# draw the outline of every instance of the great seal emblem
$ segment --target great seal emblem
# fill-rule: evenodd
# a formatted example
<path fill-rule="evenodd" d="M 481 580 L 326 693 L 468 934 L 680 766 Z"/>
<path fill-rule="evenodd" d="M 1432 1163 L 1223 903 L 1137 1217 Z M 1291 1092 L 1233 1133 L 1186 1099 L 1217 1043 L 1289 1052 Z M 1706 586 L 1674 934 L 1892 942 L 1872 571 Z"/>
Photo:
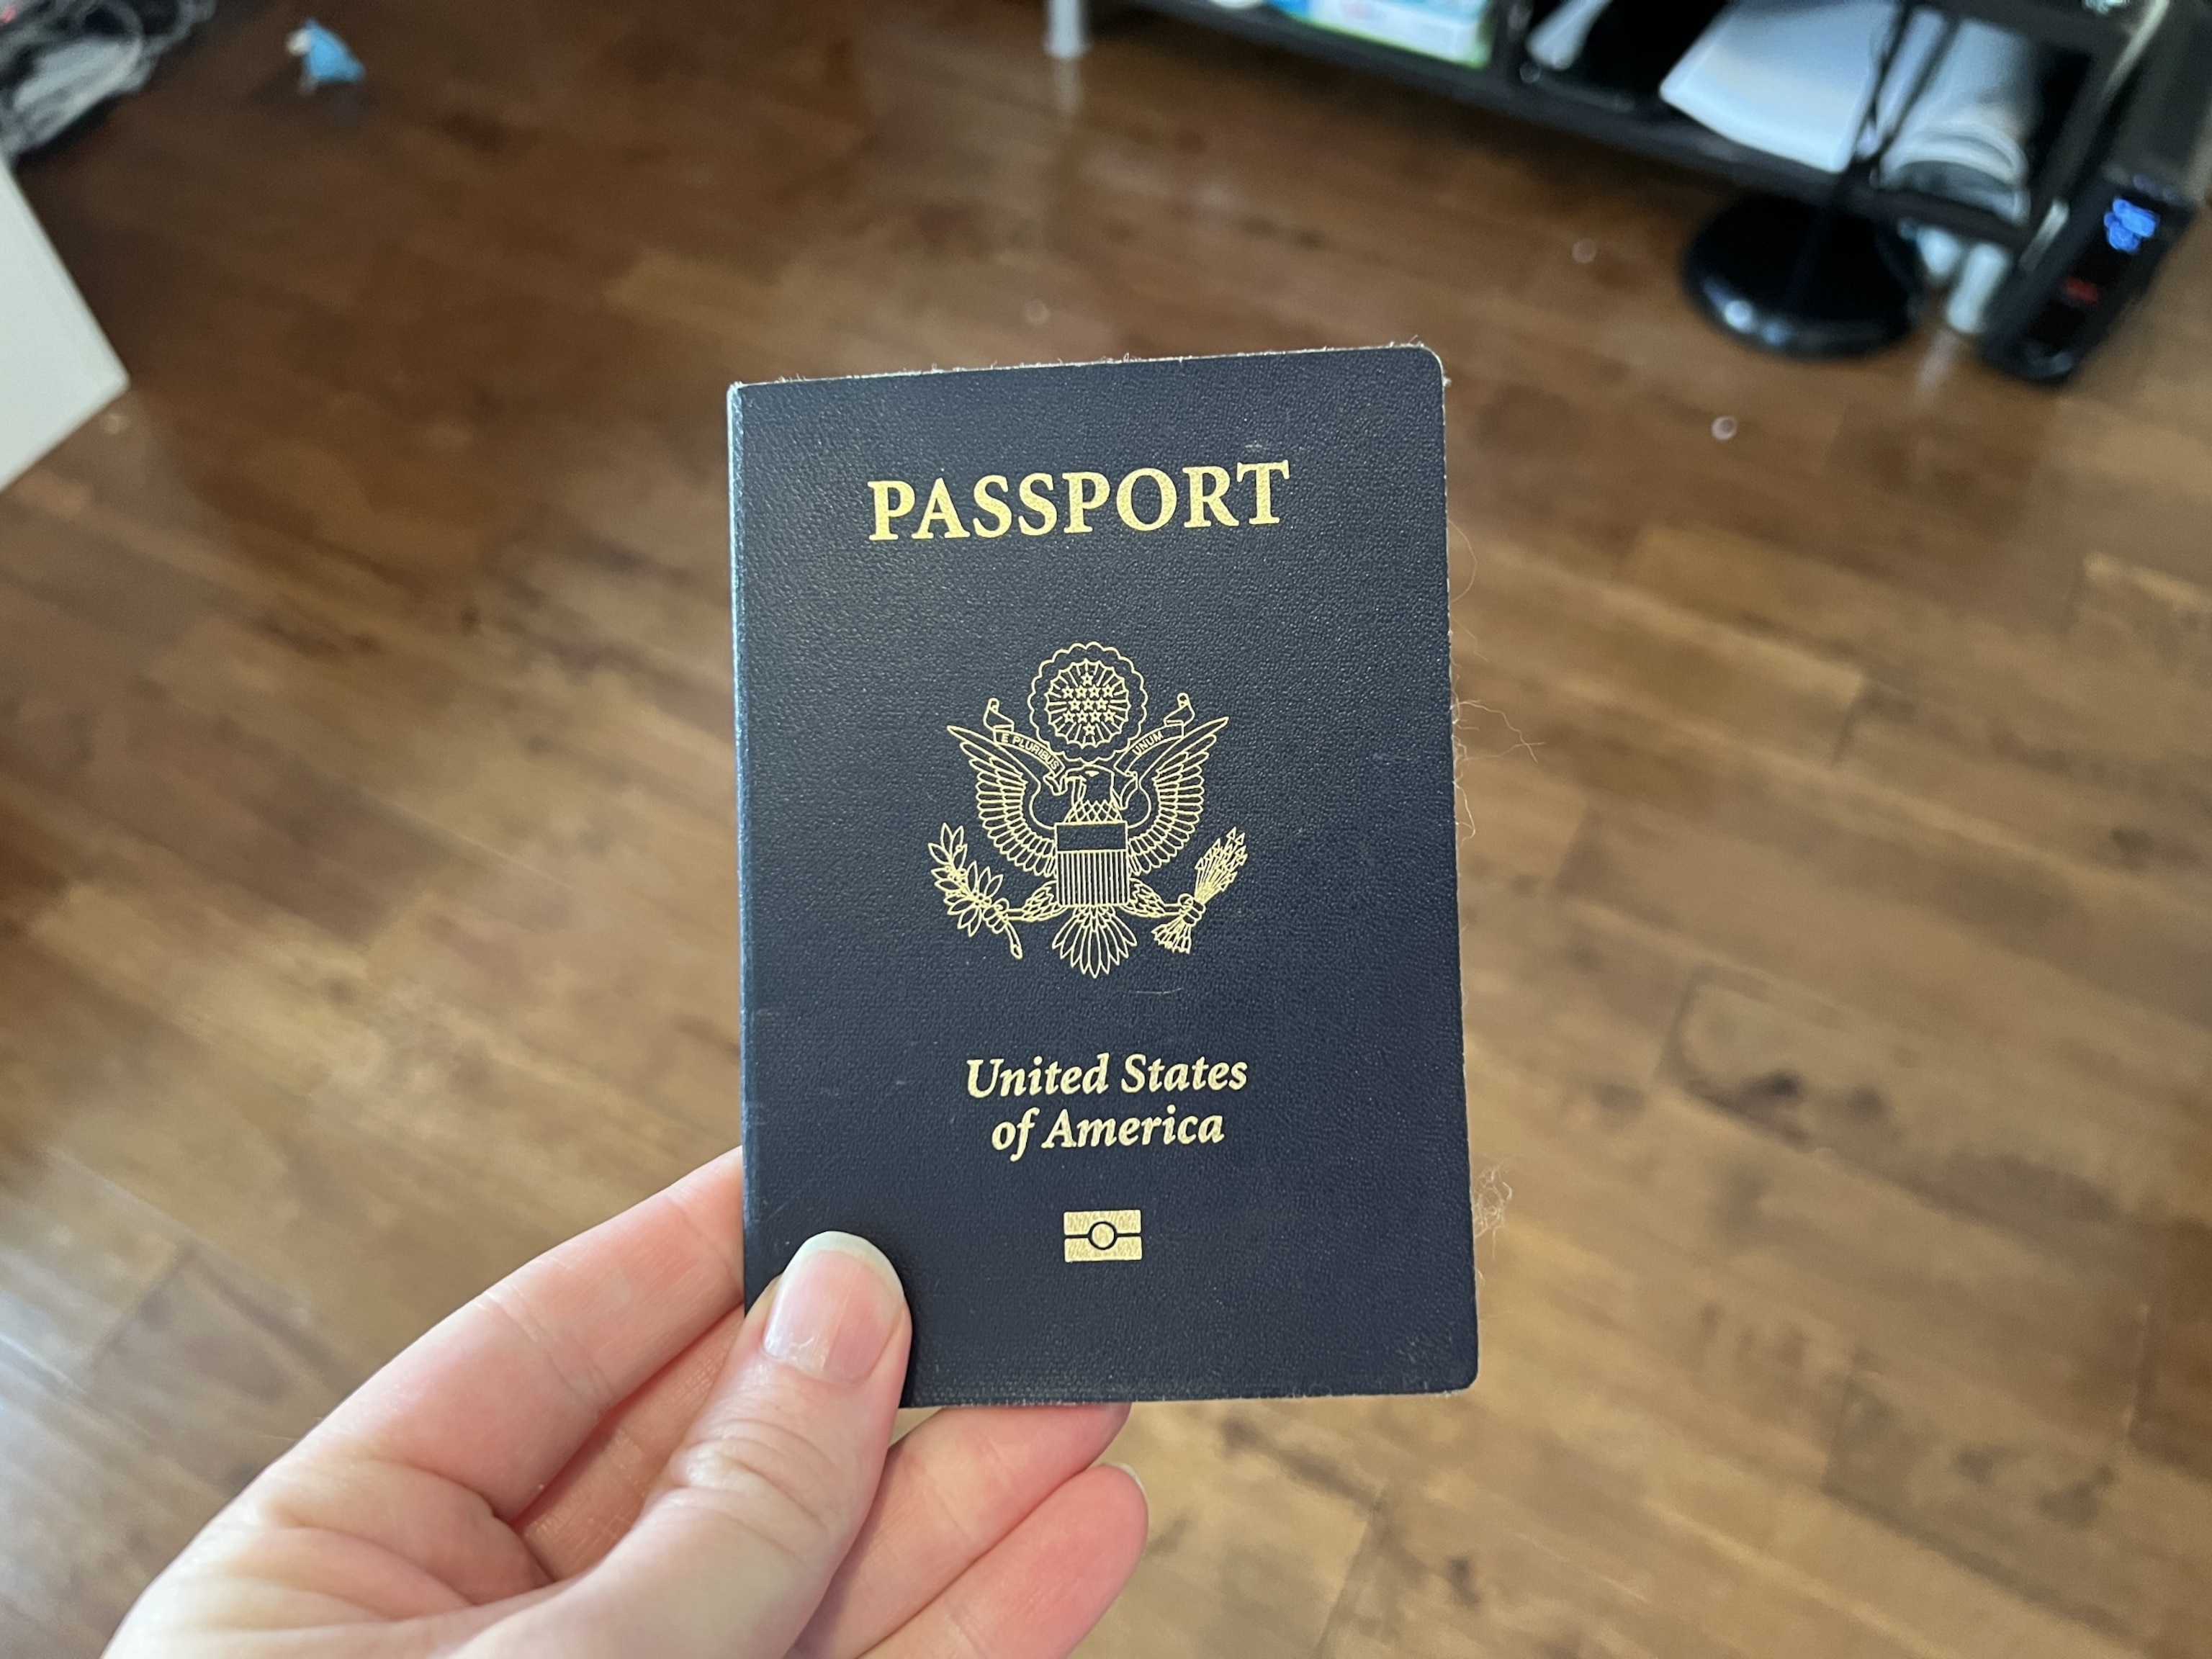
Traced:
<path fill-rule="evenodd" d="M 948 726 L 974 772 L 976 816 L 1000 858 L 1042 883 L 1017 906 L 1002 897 L 1003 877 L 969 859 L 964 830 L 945 823 L 931 848 L 933 878 L 954 922 L 970 938 L 987 928 L 1006 939 L 1014 958 L 1023 957 L 1021 925 L 1061 920 L 1050 941 L 1060 957 L 1088 977 L 1101 977 L 1123 961 L 1138 941 L 1125 916 L 1157 922 L 1152 935 L 1163 948 L 1187 955 L 1208 903 L 1232 884 L 1248 856 L 1242 831 L 1232 828 L 1196 860 L 1192 891 L 1168 902 L 1141 878 L 1174 861 L 1194 836 L 1204 811 L 1205 766 L 1228 720 L 1199 720 L 1190 696 L 1182 693 L 1158 725 L 1152 725 L 1146 678 L 1120 649 L 1095 641 L 1067 645 L 1040 663 L 1028 690 L 1026 732 L 991 697 L 985 706 L 982 731 Z"/>

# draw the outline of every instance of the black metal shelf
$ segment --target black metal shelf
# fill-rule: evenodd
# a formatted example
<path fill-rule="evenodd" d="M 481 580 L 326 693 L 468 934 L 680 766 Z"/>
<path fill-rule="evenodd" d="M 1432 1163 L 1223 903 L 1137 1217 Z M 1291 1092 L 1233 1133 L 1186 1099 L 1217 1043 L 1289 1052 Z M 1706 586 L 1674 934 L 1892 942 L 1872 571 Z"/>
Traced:
<path fill-rule="evenodd" d="M 1502 27 L 1489 64 L 1480 70 L 1310 25 L 1267 7 L 1230 9 L 1206 0 L 1128 0 L 1139 9 L 1298 54 L 1334 63 L 1683 167 L 1720 176 L 1745 187 L 1819 203 L 1838 186 L 1835 176 L 1735 142 L 1683 116 L 1611 108 L 1522 76 L 1518 31 Z M 2164 0 L 2142 0 L 2102 16 L 2065 0 L 1943 0 L 1948 10 L 1994 22 L 2090 58 L 2093 66 L 2076 102 L 2097 106 L 2074 112 L 2043 172 L 2068 171 L 2130 57 L 2129 46 L 2164 9 Z M 2068 180 L 2045 177 L 2023 225 L 1972 205 L 1852 178 L 1844 182 L 1842 204 L 1850 211 L 1887 222 L 1910 220 L 1942 226 L 1964 237 L 2018 250 L 2030 240 L 2049 201 Z M 1515 11 L 1499 0 L 1502 23 Z"/>

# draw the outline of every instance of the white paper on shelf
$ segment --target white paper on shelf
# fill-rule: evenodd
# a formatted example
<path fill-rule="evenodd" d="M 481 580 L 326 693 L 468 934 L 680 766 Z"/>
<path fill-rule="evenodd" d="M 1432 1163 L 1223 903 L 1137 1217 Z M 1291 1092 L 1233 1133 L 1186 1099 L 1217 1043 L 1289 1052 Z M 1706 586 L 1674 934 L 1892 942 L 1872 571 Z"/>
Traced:
<path fill-rule="evenodd" d="M 1896 9 L 1888 0 L 1739 0 L 1719 15 L 1669 74 L 1660 90 L 1666 102 L 1728 138 L 1825 172 L 1840 172 L 1853 158 L 1860 114 L 1873 88 Z M 1883 178 L 1982 205 L 2016 220 L 2026 213 L 2028 163 L 2025 148 L 2039 112 L 2039 55 L 2033 42 L 1978 21 L 1964 21 L 1899 131 L 1883 166 Z M 1942 17 L 1923 9 L 1911 20 L 1883 92 L 1877 132 L 1894 126 L 1944 32 Z"/>
<path fill-rule="evenodd" d="M 1482 31 L 1490 0 L 1292 0 L 1280 9 L 1322 26 L 1395 45 L 1431 57 L 1476 64 L 1486 59 L 1487 51 Z"/>

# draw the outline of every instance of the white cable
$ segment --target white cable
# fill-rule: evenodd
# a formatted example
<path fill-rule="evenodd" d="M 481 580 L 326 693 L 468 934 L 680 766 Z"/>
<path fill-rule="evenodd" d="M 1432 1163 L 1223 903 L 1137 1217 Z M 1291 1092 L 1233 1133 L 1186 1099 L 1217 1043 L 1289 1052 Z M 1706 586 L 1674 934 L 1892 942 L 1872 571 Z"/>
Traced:
<path fill-rule="evenodd" d="M 9 160 L 53 139 L 100 105 L 143 86 L 161 54 L 211 15 L 214 0 L 177 0 L 165 13 L 152 6 L 163 26 L 149 33 L 145 15 L 132 0 L 35 0 L 0 31 L 0 160 Z"/>

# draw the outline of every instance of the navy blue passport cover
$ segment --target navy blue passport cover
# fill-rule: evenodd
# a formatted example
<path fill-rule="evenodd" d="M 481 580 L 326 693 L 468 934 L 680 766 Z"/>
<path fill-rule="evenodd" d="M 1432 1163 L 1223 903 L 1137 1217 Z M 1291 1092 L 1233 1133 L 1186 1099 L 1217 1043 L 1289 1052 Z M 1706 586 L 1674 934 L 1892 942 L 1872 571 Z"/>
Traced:
<path fill-rule="evenodd" d="M 745 1263 L 755 1296 L 813 1232 L 840 1228 L 874 1240 L 903 1277 L 914 1312 L 911 1405 L 1446 1391 L 1474 1380 L 1476 1328 L 1459 993 L 1441 364 L 1425 349 L 1396 347 L 739 385 L 730 394 L 738 731 Z"/>

